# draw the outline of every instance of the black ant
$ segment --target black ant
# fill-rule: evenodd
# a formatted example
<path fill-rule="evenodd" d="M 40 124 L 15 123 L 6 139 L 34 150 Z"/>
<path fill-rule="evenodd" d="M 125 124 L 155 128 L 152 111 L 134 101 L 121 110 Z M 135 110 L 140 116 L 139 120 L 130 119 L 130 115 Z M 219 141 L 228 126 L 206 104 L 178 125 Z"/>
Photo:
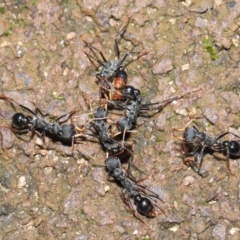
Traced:
<path fill-rule="evenodd" d="M 208 136 L 205 132 L 206 131 L 201 132 L 194 126 L 192 127 L 186 127 L 183 133 L 183 137 L 177 137 L 180 139 L 184 141 L 184 155 L 187 156 L 196 156 L 199 163 L 199 167 L 196 167 L 196 164 L 191 161 L 187 160 L 183 160 L 186 162 L 189 163 L 193 170 L 197 172 L 199 175 L 204 176 L 200 171 L 202 166 L 205 150 L 206 149 L 208 149 L 214 152 L 217 152 L 226 151 L 227 159 L 227 168 L 229 172 L 233 175 L 236 175 L 231 171 L 230 166 L 229 156 L 233 156 L 240 157 L 240 141 L 233 140 L 229 141 L 228 140 L 224 141 L 220 140 L 226 135 L 231 133 L 230 132 L 226 132 L 222 134 L 217 137 Z M 191 149 L 190 153 L 186 151 L 186 147 L 189 146 L 190 145 Z M 181 131 L 183 129 L 174 129 L 178 131 L 180 130 Z M 237 136 L 233 134 L 233 135 L 237 137 Z"/>
<path fill-rule="evenodd" d="M 77 134 L 81 129 L 77 128 L 71 123 L 72 124 L 69 123 L 59 124 L 60 119 L 67 116 L 69 114 L 68 119 L 74 114 L 77 112 L 76 110 L 72 111 L 57 118 L 54 122 L 50 122 L 43 118 L 47 116 L 48 115 L 44 115 L 37 107 L 34 112 L 30 109 L 20 104 L 16 103 L 16 101 L 10 98 L 3 96 L 0 98 L 8 100 L 12 105 L 13 101 L 15 103 L 33 115 L 33 117 L 31 116 L 25 115 L 24 113 L 20 112 L 15 113 L 12 117 L 12 125 L 11 129 L 14 133 L 18 134 L 22 134 L 30 132 L 41 131 L 41 135 L 43 138 L 46 132 L 64 142 L 67 142 L 72 141 L 72 144 L 73 143 L 75 135 L 77 136 L 81 136 L 81 134 Z M 39 113 L 41 117 L 36 117 Z"/>
<path fill-rule="evenodd" d="M 101 107 L 100 107 L 98 108 L 97 108 L 94 114 L 94 120 L 92 123 L 92 125 L 97 132 L 98 133 L 98 137 L 100 141 L 104 147 L 107 151 L 110 156 L 113 156 L 118 155 L 124 152 L 124 150 L 125 150 L 131 153 L 128 145 L 122 145 L 112 138 L 110 133 L 109 133 L 111 126 L 107 127 L 106 123 L 107 119 L 107 111 L 105 108 Z"/>
<path fill-rule="evenodd" d="M 155 206 L 159 209 L 166 215 L 163 209 L 157 205 L 157 200 L 159 200 L 164 203 L 164 202 L 158 195 L 151 191 L 147 189 L 143 186 L 138 184 L 129 178 L 127 174 L 122 171 L 121 167 L 121 163 L 119 158 L 115 156 L 111 156 L 107 158 L 105 162 L 107 170 L 109 171 L 109 175 L 115 179 L 117 181 L 119 181 L 123 189 L 123 198 L 126 204 L 128 204 L 134 216 L 147 226 L 145 222 L 137 215 L 136 214 L 133 206 L 130 199 L 133 199 L 134 204 L 138 213 L 147 217 L 151 218 L 156 216 L 156 211 Z M 129 164 L 128 169 L 130 165 L 130 161 L 129 160 Z M 152 201 L 151 201 L 149 197 L 151 197 Z"/>
<path fill-rule="evenodd" d="M 123 140 L 125 136 L 125 133 L 133 128 L 136 124 L 136 123 L 138 116 L 141 116 L 150 117 L 159 112 L 166 106 L 175 100 L 181 99 L 189 93 L 180 96 L 176 96 L 168 99 L 161 102 L 152 103 L 148 104 L 143 104 L 140 90 L 137 89 L 129 85 L 126 85 L 124 91 L 124 99 L 128 99 L 124 102 L 118 101 L 114 101 L 106 100 L 107 103 L 111 104 L 111 106 L 116 107 L 119 109 L 123 109 L 125 110 L 124 117 L 121 118 L 117 123 L 117 127 L 119 131 L 119 132 L 115 134 L 115 136 L 120 134 L 123 133 Z M 155 111 L 154 113 L 150 115 L 149 115 L 145 113 L 149 111 Z M 154 106 L 154 105 L 158 105 L 159 106 Z M 198 90 L 193 90 L 196 91 Z"/>
<path fill-rule="evenodd" d="M 195 92 L 201 90 L 201 88 L 193 90 L 184 94 L 179 96 L 175 96 L 163 101 L 152 103 L 142 103 L 142 98 L 140 90 L 129 85 L 125 85 L 121 92 L 118 93 L 122 94 L 122 96 L 121 100 L 117 101 L 105 99 L 105 103 L 106 102 L 112 107 L 119 109 L 128 109 L 128 102 L 131 102 L 131 100 L 136 102 L 135 106 L 139 106 L 134 108 L 137 113 L 138 111 L 138 115 L 144 116 L 147 117 L 151 117 L 162 110 L 165 107 L 169 104 L 176 100 L 178 100 L 193 92 Z M 145 114 L 150 111 L 153 111 L 153 114 Z"/>

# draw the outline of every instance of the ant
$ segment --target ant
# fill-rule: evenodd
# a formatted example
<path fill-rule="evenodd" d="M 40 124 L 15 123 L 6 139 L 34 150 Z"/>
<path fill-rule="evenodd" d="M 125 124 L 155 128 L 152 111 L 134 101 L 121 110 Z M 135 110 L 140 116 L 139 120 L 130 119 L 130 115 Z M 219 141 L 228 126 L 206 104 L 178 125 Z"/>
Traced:
<path fill-rule="evenodd" d="M 54 122 L 50 122 L 45 119 L 44 118 L 48 115 L 44 115 L 37 107 L 34 112 L 30 109 L 26 107 L 21 104 L 19 104 L 14 100 L 10 98 L 3 96 L 0 97 L 0 98 L 8 100 L 11 104 L 14 103 L 18 105 L 25 110 L 32 114 L 34 116 L 30 116 L 23 114 L 25 113 L 19 112 L 15 113 L 12 117 L 12 124 L 11 129 L 14 133 L 18 134 L 22 134 L 30 132 L 34 133 L 37 129 L 41 131 L 41 136 L 44 137 L 46 132 L 50 133 L 52 136 L 56 137 L 62 141 L 67 142 L 71 140 L 73 145 L 75 135 L 76 136 L 81 136 L 81 134 L 77 134 L 77 130 L 80 131 L 82 129 L 76 128 L 73 124 L 65 123 L 63 124 L 59 123 L 62 118 L 67 116 L 69 114 L 68 119 L 74 114 L 78 111 L 74 110 L 57 118 Z M 39 113 L 41 117 L 36 117 Z"/>
<path fill-rule="evenodd" d="M 167 216 L 166 215 L 163 209 L 157 205 L 157 200 L 159 200 L 164 203 L 164 201 L 155 193 L 147 189 L 143 186 L 138 184 L 132 180 L 128 177 L 128 174 L 124 173 L 121 168 L 121 163 L 119 158 L 115 156 L 109 156 L 105 161 L 106 167 L 109 172 L 109 176 L 113 177 L 116 181 L 120 182 L 121 185 L 123 189 L 123 197 L 124 201 L 130 208 L 134 216 L 138 219 L 145 225 L 148 227 L 144 221 L 137 215 L 136 214 L 134 208 L 130 199 L 132 199 L 138 213 L 147 217 L 151 218 L 156 216 L 156 208 L 160 209 L 165 216 Z M 130 165 L 130 160 L 127 171 L 128 173 Z M 151 201 L 150 199 L 151 196 Z"/>
<path fill-rule="evenodd" d="M 140 90 L 137 89 L 131 86 L 126 85 L 125 87 L 124 97 L 128 100 L 124 102 L 106 100 L 106 102 L 114 106 L 112 107 L 116 107 L 119 109 L 123 109 L 125 110 L 124 117 L 121 118 L 117 123 L 117 127 L 119 131 L 119 132 L 115 134 L 115 136 L 120 134 L 123 133 L 123 140 L 126 132 L 130 130 L 135 126 L 138 116 L 141 116 L 150 117 L 159 112 L 166 106 L 175 100 L 181 99 L 182 98 L 189 93 L 180 96 L 176 96 L 168 99 L 161 102 L 152 103 L 148 104 L 142 104 L 142 99 Z M 149 115 L 146 114 L 147 111 L 155 111 L 153 114 Z M 159 106 L 154 106 L 154 105 L 158 105 Z"/>
<path fill-rule="evenodd" d="M 102 52 L 98 49 L 94 47 L 89 45 L 88 43 L 84 41 L 84 42 L 94 56 L 91 55 L 85 52 L 85 53 L 91 62 L 93 62 L 92 60 L 96 61 L 98 63 L 102 66 L 101 72 L 97 74 L 96 73 L 96 77 L 102 79 L 102 78 L 106 79 L 109 83 L 113 83 L 115 79 L 117 83 L 122 85 L 126 84 L 127 80 L 127 74 L 125 70 L 124 66 L 122 66 L 123 63 L 126 59 L 129 54 L 130 53 L 126 53 L 122 59 L 120 59 L 120 52 L 118 44 L 118 40 L 117 39 L 119 35 L 121 39 L 126 31 L 129 24 L 130 18 L 129 19 L 127 23 L 119 32 L 115 38 L 114 43 L 114 49 L 117 59 L 118 60 L 113 60 L 107 61 L 107 60 Z M 97 51 L 100 55 L 102 59 L 101 58 L 100 60 L 95 51 Z"/>
<path fill-rule="evenodd" d="M 204 177 L 203 173 L 200 172 L 202 166 L 204 155 L 205 149 L 209 149 L 214 152 L 220 152 L 225 151 L 227 156 L 227 168 L 229 172 L 233 175 L 236 175 L 231 171 L 230 167 L 230 163 L 229 159 L 231 155 L 232 156 L 240 157 L 240 141 L 233 140 L 229 141 L 227 140 L 223 141 L 221 140 L 224 136 L 228 134 L 232 134 L 237 137 L 235 134 L 228 132 L 221 134 L 217 137 L 208 136 L 205 132 L 205 130 L 201 132 L 194 126 L 192 127 L 186 127 L 183 133 L 183 137 L 177 137 L 180 139 L 184 141 L 184 155 L 187 156 L 196 156 L 199 163 L 199 167 L 196 167 L 196 164 L 188 160 L 185 160 L 185 162 L 189 162 L 191 167 L 195 171 L 200 175 Z M 191 151 L 187 153 L 186 149 L 187 145 L 192 145 L 191 150 Z M 178 131 L 180 130 L 181 131 L 183 129 L 174 129 Z"/>
<path fill-rule="evenodd" d="M 94 119 L 95 119 L 92 125 L 97 132 L 100 141 L 104 147 L 108 152 L 108 153 L 111 157 L 113 154 L 113 156 L 121 154 L 125 150 L 129 151 L 130 153 L 129 146 L 127 145 L 122 145 L 112 138 L 109 133 L 111 126 L 107 127 L 106 124 L 107 115 L 107 111 L 105 108 L 101 107 L 97 108 L 94 114 Z"/>
<path fill-rule="evenodd" d="M 120 36 L 120 40 L 123 37 L 126 31 L 130 21 L 130 17 L 127 23 L 119 32 L 116 36 L 114 42 L 114 49 L 117 59 L 118 60 L 112 60 L 108 61 L 100 50 L 92 46 L 85 41 L 84 42 L 86 46 L 91 51 L 92 55 L 86 52 L 85 53 L 91 62 L 96 66 L 94 62 L 97 62 L 102 68 L 100 72 L 96 74 L 97 81 L 97 85 L 98 83 L 102 89 L 103 88 L 105 93 L 111 88 L 110 84 L 111 84 L 117 92 L 119 90 L 126 85 L 128 80 L 128 76 L 126 70 L 125 71 L 126 64 L 124 67 L 123 64 L 127 57 L 130 53 L 135 53 L 132 51 L 128 52 L 122 57 L 124 58 L 120 58 L 120 50 L 118 44 L 118 36 Z M 147 54 L 149 52 L 144 52 L 137 56 L 137 58 L 139 58 Z M 99 57 L 97 53 L 98 52 L 101 58 L 101 60 Z M 99 68 L 99 65 L 98 67 L 95 68 Z"/>
<path fill-rule="evenodd" d="M 136 102 L 135 107 L 135 111 L 138 112 L 138 116 L 139 115 L 147 117 L 151 117 L 162 110 L 165 107 L 169 104 L 176 100 L 183 98 L 193 92 L 195 92 L 200 90 L 203 88 L 196 89 L 179 96 L 175 96 L 165 100 L 153 103 L 142 103 L 142 98 L 140 90 L 129 85 L 125 85 L 122 89 L 122 97 L 120 101 L 117 101 L 105 99 L 105 101 L 113 107 L 117 109 L 128 109 L 128 103 L 132 101 L 131 100 Z M 144 114 L 149 111 L 155 111 L 151 114 Z"/>

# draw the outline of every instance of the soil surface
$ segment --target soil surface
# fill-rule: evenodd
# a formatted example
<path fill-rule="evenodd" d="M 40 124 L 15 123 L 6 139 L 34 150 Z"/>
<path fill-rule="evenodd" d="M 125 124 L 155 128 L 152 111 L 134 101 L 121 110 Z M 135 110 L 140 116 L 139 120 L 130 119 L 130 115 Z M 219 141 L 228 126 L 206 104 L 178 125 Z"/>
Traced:
<path fill-rule="evenodd" d="M 72 147 L 46 136 L 42 139 L 38 134 L 24 134 L 17 136 L 6 126 L 11 126 L 11 117 L 17 111 L 24 111 L 19 106 L 0 99 L 0 136 L 1 141 L 0 158 L 0 240 L 21 239 L 72 239 L 76 240 L 95 239 L 205 239 L 223 240 L 228 239 L 240 239 L 240 159 L 236 157 L 230 160 L 230 168 L 235 175 L 230 174 L 226 165 L 227 154 L 206 152 L 201 171 L 205 173 L 205 177 L 201 176 L 183 162 L 182 152 L 183 148 L 181 128 L 194 125 L 201 131 L 205 128 L 208 135 L 217 136 L 229 130 L 240 136 L 240 1 L 206 0 L 105 1 L 24 0 L 14 1 L 3 0 L 0 4 L 0 80 L 1 94 L 13 98 L 16 102 L 33 110 L 37 107 L 52 120 L 75 109 L 79 111 L 71 117 L 74 124 L 81 127 L 91 119 L 91 113 L 99 104 L 99 95 L 95 77 L 99 64 L 95 62 L 96 67 L 90 62 L 85 53 L 89 53 L 87 43 L 102 51 L 107 60 L 115 59 L 114 40 L 130 18 L 129 25 L 123 37 L 118 41 L 122 58 L 127 52 L 131 52 L 125 62 L 128 75 L 128 83 L 141 90 L 145 103 L 160 101 L 198 89 L 167 106 L 160 112 L 149 118 L 139 117 L 136 132 L 131 134 L 131 141 L 134 145 L 134 157 L 130 174 L 136 179 L 146 179 L 140 182 L 159 195 L 165 202 L 160 205 L 165 209 L 166 217 L 158 208 L 156 218 L 141 217 L 145 224 L 135 217 L 121 198 L 121 187 L 109 178 L 104 165 L 105 153 L 97 141 L 82 141 Z M 228 133 L 223 139 L 230 140 L 236 138 Z M 116 121 L 124 113 L 111 115 Z M 138 58 L 141 53 L 147 54 Z"/>

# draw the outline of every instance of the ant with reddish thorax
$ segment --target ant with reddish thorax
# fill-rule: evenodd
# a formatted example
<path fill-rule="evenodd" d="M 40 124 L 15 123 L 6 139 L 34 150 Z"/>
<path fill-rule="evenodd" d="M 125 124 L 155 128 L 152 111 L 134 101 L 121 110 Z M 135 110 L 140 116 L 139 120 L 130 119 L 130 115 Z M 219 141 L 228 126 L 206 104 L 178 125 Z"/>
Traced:
<path fill-rule="evenodd" d="M 140 214 L 151 218 L 156 216 L 156 207 L 166 216 L 165 211 L 161 207 L 156 204 L 159 199 L 163 203 L 165 202 L 155 193 L 143 186 L 138 184 L 129 178 L 127 173 L 124 173 L 121 167 L 121 163 L 119 158 L 111 156 L 105 160 L 106 167 L 109 172 L 109 176 L 113 177 L 116 181 L 120 182 L 122 187 L 123 199 L 125 203 L 129 206 L 131 211 L 136 218 L 140 220 L 143 224 L 149 228 L 145 222 L 141 217 L 137 215 L 134 209 L 133 205 L 134 204 L 137 211 Z M 127 172 L 129 172 L 130 164 L 131 161 L 129 161 Z M 133 204 L 131 200 L 129 199 L 133 199 Z"/>
<path fill-rule="evenodd" d="M 126 53 L 122 59 L 120 59 L 120 52 L 118 44 L 118 40 L 117 39 L 119 35 L 121 39 L 126 31 L 129 24 L 130 18 L 127 23 L 119 32 L 115 38 L 114 43 L 114 49 L 117 59 L 118 60 L 113 60 L 107 61 L 107 60 L 102 52 L 98 49 L 93 46 L 89 45 L 88 43 L 84 41 L 84 42 L 89 49 L 93 55 L 88 54 L 90 53 L 85 52 L 85 53 L 91 62 L 95 65 L 93 61 L 95 61 L 100 64 L 100 68 L 101 66 L 102 68 L 100 72 L 96 74 L 96 77 L 102 79 L 102 78 L 106 79 L 109 83 L 113 83 L 116 78 L 116 82 L 124 82 L 126 85 L 127 79 L 127 74 L 125 70 L 124 66 L 122 66 L 123 63 L 126 59 L 129 54 L 130 53 Z M 95 51 L 97 51 L 100 55 L 102 59 L 100 59 Z"/>
<path fill-rule="evenodd" d="M 108 155 L 113 156 L 118 155 L 124 152 L 124 150 L 128 151 L 130 154 L 131 152 L 129 149 L 129 145 L 122 145 L 112 138 L 112 137 L 109 131 L 110 131 L 111 125 L 108 128 L 106 124 L 107 118 L 107 111 L 105 108 L 101 107 L 100 107 L 98 108 L 97 108 L 94 114 L 94 120 L 92 123 L 92 125 L 97 132 L 99 140 L 106 150 Z"/>
<path fill-rule="evenodd" d="M 199 165 L 197 168 L 196 162 L 188 159 L 184 159 L 184 162 L 190 164 L 191 168 L 195 171 L 200 175 L 204 177 L 207 175 L 201 173 L 201 169 L 205 152 L 206 148 L 214 152 L 221 152 L 225 151 L 227 158 L 227 169 L 232 175 L 236 175 L 230 170 L 230 156 L 240 157 L 240 140 L 233 140 L 229 141 L 227 140 L 223 141 L 221 140 L 225 135 L 231 134 L 240 139 L 239 137 L 232 133 L 228 132 L 223 133 L 216 137 L 210 136 L 206 134 L 205 129 L 201 132 L 194 126 L 192 127 L 187 127 L 184 129 L 173 129 L 179 131 L 183 131 L 183 137 L 177 137 L 183 141 L 183 153 L 185 157 L 194 156 L 197 161 Z M 187 150 L 188 147 L 191 151 L 189 153 Z"/>
<path fill-rule="evenodd" d="M 114 49 L 117 59 L 118 60 L 107 60 L 102 52 L 98 49 L 91 45 L 85 41 L 84 42 L 86 46 L 91 51 L 92 55 L 86 52 L 85 53 L 89 59 L 98 70 L 101 67 L 101 71 L 96 74 L 97 82 L 100 86 L 101 91 L 100 98 L 103 96 L 108 99 L 112 99 L 116 100 L 120 98 L 119 93 L 123 87 L 127 84 L 128 78 L 127 73 L 125 69 L 126 65 L 124 67 L 123 64 L 129 54 L 134 52 L 131 51 L 126 53 L 121 59 L 120 56 L 120 50 L 118 44 L 118 36 L 121 39 L 126 31 L 130 21 L 130 17 L 127 23 L 119 32 L 116 36 L 114 42 Z M 143 52 L 136 57 L 139 58 L 147 54 L 149 52 Z M 97 67 L 94 62 L 97 62 L 100 66 Z M 108 95 L 110 94 L 114 95 L 111 97 Z M 98 56 L 97 52 L 99 53 L 100 57 Z"/>

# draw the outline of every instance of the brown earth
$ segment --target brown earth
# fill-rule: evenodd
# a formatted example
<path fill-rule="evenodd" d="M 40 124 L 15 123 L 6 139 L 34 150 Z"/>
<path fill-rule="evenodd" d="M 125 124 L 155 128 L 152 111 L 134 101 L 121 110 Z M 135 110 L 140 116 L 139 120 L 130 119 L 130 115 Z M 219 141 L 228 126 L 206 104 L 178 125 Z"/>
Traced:
<path fill-rule="evenodd" d="M 73 117 L 74 124 L 80 126 L 88 121 L 91 111 L 98 105 L 98 87 L 95 83 L 96 70 L 84 53 L 87 49 L 84 43 L 86 41 L 102 51 L 107 59 L 115 58 L 113 44 L 117 34 L 131 17 L 129 26 L 119 44 L 122 56 L 129 51 L 149 53 L 135 61 L 136 54 L 130 54 L 127 60 L 128 83 L 140 89 L 144 97 L 145 102 L 165 100 L 172 96 L 180 95 L 198 88 L 202 89 L 187 96 L 166 107 L 163 111 L 150 118 L 138 118 L 138 124 L 145 123 L 131 136 L 135 146 L 132 174 L 136 179 L 148 178 L 143 183 L 165 200 L 166 217 L 159 211 L 154 219 L 143 218 L 152 231 L 148 230 L 144 225 L 130 213 L 121 198 L 121 188 L 109 179 L 104 164 L 105 153 L 99 145 L 92 141 L 74 145 L 74 157 L 70 147 L 45 137 L 45 142 L 35 134 L 29 142 L 24 134 L 21 139 L 14 135 L 10 129 L 5 127 L 11 125 L 11 116 L 17 110 L 5 101 L 0 100 L 1 127 L 0 172 L 0 239 L 73 239 L 77 240 L 90 239 L 212 239 L 220 240 L 229 239 L 240 239 L 240 211 L 239 207 L 240 173 L 239 158 L 231 160 L 231 170 L 237 174 L 233 176 L 227 171 L 226 156 L 222 154 L 206 154 L 201 171 L 207 171 L 208 175 L 204 178 L 185 165 L 181 156 L 181 141 L 173 136 L 173 128 L 184 128 L 191 118 L 197 118 L 195 125 L 202 131 L 203 117 L 207 120 L 206 131 L 209 135 L 216 136 L 230 130 L 240 135 L 240 27 L 240 2 L 219 0 L 183 1 L 164 0 L 154 1 L 89 1 L 23 0 L 21 1 L 3 1 L 0 5 L 0 65 L 1 93 L 34 110 L 34 104 L 54 118 L 75 109 L 81 108 Z M 79 156 L 77 149 L 89 158 Z M 232 140 L 229 134 L 225 139 Z M 92 161 L 99 166 L 92 165 Z M 112 117 L 118 119 L 118 115 Z"/>

